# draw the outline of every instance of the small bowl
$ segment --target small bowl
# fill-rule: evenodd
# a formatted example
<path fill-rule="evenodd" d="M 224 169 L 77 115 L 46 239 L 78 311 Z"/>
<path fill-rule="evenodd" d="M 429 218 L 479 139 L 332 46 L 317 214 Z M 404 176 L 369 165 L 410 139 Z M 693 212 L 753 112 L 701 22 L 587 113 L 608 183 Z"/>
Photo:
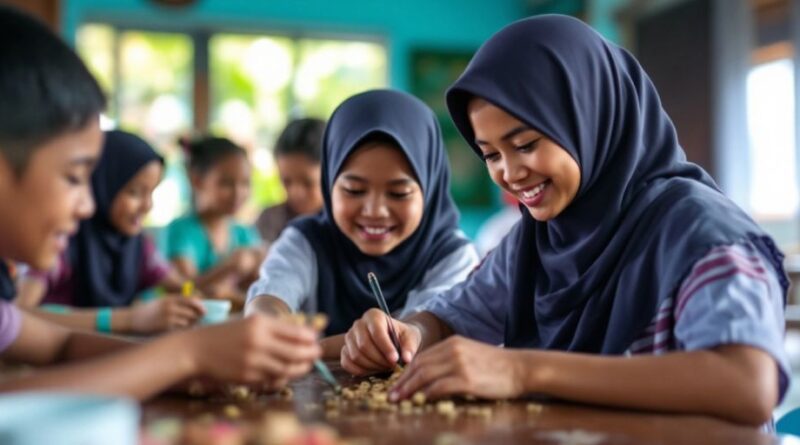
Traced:
<path fill-rule="evenodd" d="M 125 445 L 137 445 L 139 437 L 140 412 L 138 404 L 129 399 L 70 393 L 36 391 L 11 393 L 0 396 L 0 442 L 5 445 L 37 445 L 48 444 L 83 445 L 102 445 L 110 443 Z"/>
<path fill-rule="evenodd" d="M 227 300 L 203 299 L 202 302 L 206 312 L 200 321 L 201 324 L 214 324 L 226 321 L 230 312 L 232 304 L 231 301 Z"/>

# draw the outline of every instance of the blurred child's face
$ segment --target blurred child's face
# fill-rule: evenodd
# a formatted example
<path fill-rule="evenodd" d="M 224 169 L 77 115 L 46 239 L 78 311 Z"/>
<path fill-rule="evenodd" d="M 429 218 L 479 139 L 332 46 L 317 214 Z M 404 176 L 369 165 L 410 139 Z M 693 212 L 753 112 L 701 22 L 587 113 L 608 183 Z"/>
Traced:
<path fill-rule="evenodd" d="M 212 212 L 227 215 L 234 215 L 250 196 L 251 184 L 251 166 L 246 157 L 237 154 L 225 157 L 212 167 L 203 175 L 195 175 L 192 182 L 199 210 Z"/>
<path fill-rule="evenodd" d="M 35 148 L 22 172 L 16 175 L 4 157 L 0 154 L 0 256 L 25 263 L 36 269 L 45 270 L 53 267 L 60 253 L 66 248 L 70 236 L 76 232 L 80 220 L 90 217 L 95 209 L 90 187 L 90 181 L 92 170 L 101 153 L 103 136 L 99 126 L 99 117 L 80 130 L 58 136 Z"/>
<path fill-rule="evenodd" d="M 319 211 L 323 205 L 320 182 L 321 178 L 321 172 L 320 163 L 302 154 L 285 154 L 277 157 L 276 161 L 281 180 L 287 195 L 287 205 L 297 214 L 310 214 Z"/>
<path fill-rule="evenodd" d="M 356 149 L 348 158 L 335 181 L 332 192 L 332 208 L 334 220 L 341 231 L 366 255 L 379 256 L 390 252 L 403 241 L 413 234 L 418 227 L 423 215 L 424 203 L 422 191 L 406 158 L 400 150 L 392 145 L 381 143 L 368 143 Z"/>
<path fill-rule="evenodd" d="M 111 223 L 116 230 L 125 235 L 130 236 L 138 235 L 142 231 L 144 219 L 152 207 L 152 194 L 161 179 L 163 169 L 161 162 L 154 160 L 145 165 L 116 195 L 113 199 L 109 215 Z"/>
<path fill-rule="evenodd" d="M 529 127 L 501 109 L 482 99 L 476 98 L 469 103 L 468 113 L 474 131 L 476 144 L 480 147 L 492 180 L 526 206 L 530 214 L 538 221 L 547 221 L 556 217 L 569 205 L 576 195 L 580 185 L 580 170 L 578 164 L 566 150 L 544 135 Z"/>

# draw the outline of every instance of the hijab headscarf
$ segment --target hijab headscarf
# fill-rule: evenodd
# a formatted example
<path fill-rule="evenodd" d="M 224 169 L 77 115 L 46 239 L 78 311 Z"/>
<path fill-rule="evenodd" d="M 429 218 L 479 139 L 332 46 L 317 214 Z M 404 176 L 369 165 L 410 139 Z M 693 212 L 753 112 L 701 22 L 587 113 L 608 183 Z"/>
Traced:
<path fill-rule="evenodd" d="M 547 15 L 520 20 L 499 31 L 480 48 L 460 78 L 447 90 L 447 105 L 457 128 L 479 155 L 468 114 L 469 101 L 474 97 L 483 98 L 562 146 L 579 165 L 581 176 L 578 194 L 560 215 L 545 223 L 534 220 L 527 211 L 505 241 L 516 256 L 505 260 L 514 267 L 511 276 L 512 302 L 506 325 L 506 345 L 613 354 L 623 353 L 653 318 L 660 304 L 674 295 L 693 264 L 715 246 L 750 241 L 770 260 L 786 289 L 787 282 L 781 265 L 782 255 L 762 229 L 722 193 L 704 170 L 688 161 L 653 85 L 636 60 L 627 51 L 609 42 L 579 20 L 565 16 Z"/>
<path fill-rule="evenodd" d="M 91 181 L 96 207 L 94 216 L 82 222 L 76 235 L 71 239 L 68 251 L 68 258 L 77 275 L 75 304 L 82 307 L 121 306 L 129 305 L 137 294 L 142 258 L 142 234 L 132 237 L 119 233 L 110 222 L 110 213 L 113 200 L 126 184 L 144 167 L 152 161 L 164 162 L 148 143 L 135 135 L 119 131 L 110 131 L 105 133 L 104 147 L 99 161 L 92 175 Z"/>
<path fill-rule="evenodd" d="M 419 285 L 427 271 L 445 257 L 469 242 L 458 234 L 458 212 L 449 193 L 449 167 L 439 125 L 432 110 L 419 100 L 405 93 L 389 90 L 373 90 L 353 96 L 345 101 L 334 111 L 325 131 L 321 164 L 324 207 L 320 214 L 296 220 L 289 224 L 300 230 L 311 244 L 317 258 L 318 273 L 317 310 L 328 314 L 331 321 L 326 333 L 330 335 L 345 332 L 367 309 L 378 306 L 368 286 L 367 273 L 374 272 L 378 277 L 390 310 L 395 311 L 404 307 L 409 292 Z M 424 209 L 420 225 L 413 234 L 390 252 L 381 256 L 372 256 L 362 253 L 350 239 L 342 233 L 333 220 L 331 192 L 334 183 L 348 157 L 373 134 L 393 139 L 406 157 L 421 187 L 424 198 Z"/>

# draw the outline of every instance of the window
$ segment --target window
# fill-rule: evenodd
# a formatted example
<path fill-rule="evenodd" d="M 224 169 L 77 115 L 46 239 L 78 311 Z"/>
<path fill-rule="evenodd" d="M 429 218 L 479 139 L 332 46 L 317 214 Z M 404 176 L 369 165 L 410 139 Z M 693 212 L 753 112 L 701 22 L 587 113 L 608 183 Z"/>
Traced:
<path fill-rule="evenodd" d="M 748 128 L 750 136 L 751 180 L 750 195 L 750 206 L 755 217 L 759 219 L 792 219 L 797 212 L 799 195 L 797 183 L 795 134 L 794 73 L 793 62 L 789 57 L 759 64 L 751 68 L 747 78 Z"/>
<path fill-rule="evenodd" d="M 361 91 L 387 86 L 387 61 L 385 47 L 375 42 L 280 36 L 282 35 L 155 31 L 119 27 L 109 24 L 88 23 L 78 29 L 77 50 L 109 95 L 110 104 L 107 116 L 113 126 L 135 132 L 153 144 L 167 160 L 167 171 L 164 179 L 154 194 L 154 207 L 147 223 L 161 226 L 188 210 L 190 193 L 177 140 L 195 129 L 229 137 L 247 150 L 254 167 L 252 198 L 240 216 L 250 222 L 262 207 L 280 202 L 285 198 L 272 161 L 272 145 L 289 118 L 303 116 L 326 118 L 342 100 Z"/>

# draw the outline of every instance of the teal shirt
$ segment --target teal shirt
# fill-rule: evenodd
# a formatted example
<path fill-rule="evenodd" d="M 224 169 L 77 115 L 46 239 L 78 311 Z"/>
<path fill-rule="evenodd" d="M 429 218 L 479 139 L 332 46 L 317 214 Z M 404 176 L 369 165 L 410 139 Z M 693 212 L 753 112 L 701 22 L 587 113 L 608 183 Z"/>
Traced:
<path fill-rule="evenodd" d="M 166 255 L 170 260 L 181 257 L 191 260 L 195 265 L 199 273 L 203 273 L 217 264 L 230 253 L 239 248 L 257 246 L 260 242 L 259 236 L 253 228 L 233 222 L 229 222 L 229 243 L 227 252 L 216 252 L 213 248 L 207 232 L 196 214 L 191 213 L 174 220 L 166 227 Z"/>

